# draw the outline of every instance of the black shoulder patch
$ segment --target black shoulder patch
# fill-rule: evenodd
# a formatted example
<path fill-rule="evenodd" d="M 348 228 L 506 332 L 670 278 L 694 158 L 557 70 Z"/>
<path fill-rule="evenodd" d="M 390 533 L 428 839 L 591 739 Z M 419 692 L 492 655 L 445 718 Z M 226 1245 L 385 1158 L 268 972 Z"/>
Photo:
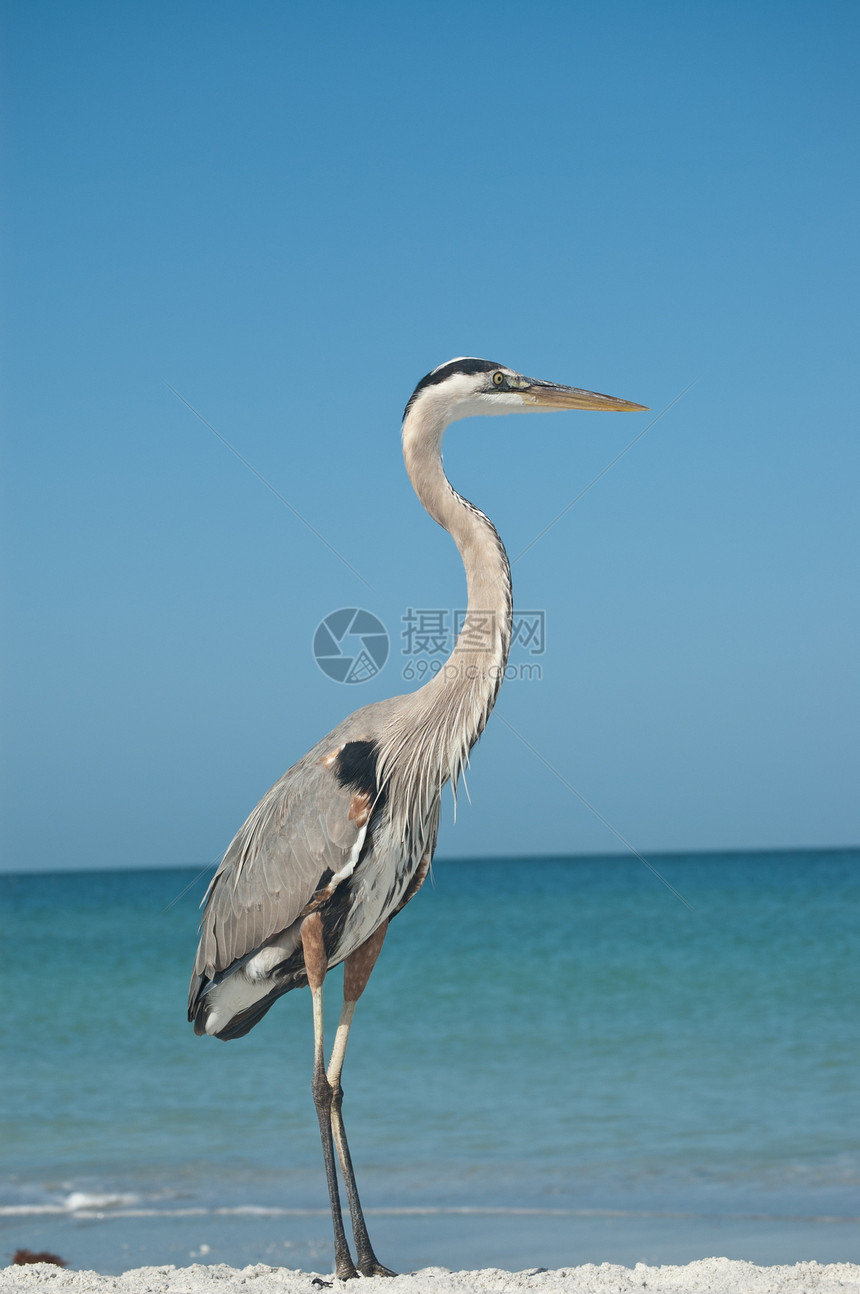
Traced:
<path fill-rule="evenodd" d="M 503 366 L 495 362 L 471 357 L 453 360 L 443 365 L 424 376 L 417 385 L 410 398 L 404 411 L 404 420 L 420 391 L 427 387 L 441 383 L 454 374 L 460 374 L 469 375 L 482 372 L 491 372 Z"/>
<path fill-rule="evenodd" d="M 378 787 L 376 773 L 378 754 L 378 748 L 375 742 L 366 740 L 346 742 L 340 752 L 335 763 L 336 775 L 341 785 L 376 799 Z"/>

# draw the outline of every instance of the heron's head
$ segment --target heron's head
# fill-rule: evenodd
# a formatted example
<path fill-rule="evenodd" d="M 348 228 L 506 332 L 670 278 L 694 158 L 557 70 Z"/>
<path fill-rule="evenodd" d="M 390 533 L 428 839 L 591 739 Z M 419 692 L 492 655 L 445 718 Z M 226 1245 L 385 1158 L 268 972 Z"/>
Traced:
<path fill-rule="evenodd" d="M 642 411 L 647 407 L 632 402 L 586 390 L 530 378 L 500 364 L 478 358 L 457 358 L 438 366 L 418 383 L 404 411 L 404 419 L 413 410 L 431 408 L 447 422 L 471 416 L 547 410 Z"/>

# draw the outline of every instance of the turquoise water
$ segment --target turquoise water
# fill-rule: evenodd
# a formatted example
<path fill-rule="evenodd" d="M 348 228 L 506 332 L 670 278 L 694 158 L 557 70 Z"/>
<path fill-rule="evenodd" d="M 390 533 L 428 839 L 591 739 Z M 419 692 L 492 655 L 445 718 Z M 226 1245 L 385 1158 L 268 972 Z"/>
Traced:
<path fill-rule="evenodd" d="M 668 856 L 653 861 L 693 908 L 691 912 L 633 858 L 437 862 L 433 881 L 395 922 L 358 1013 L 345 1071 L 345 1118 L 380 1257 L 404 1266 L 558 1265 L 580 1261 L 680 1261 L 714 1252 L 764 1261 L 857 1259 L 860 1197 L 860 1052 L 857 1014 L 860 959 L 860 851 Z M 311 1026 L 307 992 L 286 996 L 247 1038 L 226 1044 L 194 1037 L 183 1011 L 204 877 L 183 870 L 0 877 L 4 958 L 4 1036 L 0 1247 L 58 1248 L 71 1262 L 110 1271 L 143 1261 L 276 1261 L 325 1269 L 330 1260 L 325 1185 L 310 1094 Z M 336 975 L 330 976 L 328 1024 L 338 1015 Z"/>

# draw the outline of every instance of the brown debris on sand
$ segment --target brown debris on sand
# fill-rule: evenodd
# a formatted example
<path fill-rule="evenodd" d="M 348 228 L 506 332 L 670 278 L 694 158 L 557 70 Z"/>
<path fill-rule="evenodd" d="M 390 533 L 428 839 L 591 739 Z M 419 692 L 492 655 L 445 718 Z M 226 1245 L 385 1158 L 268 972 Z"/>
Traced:
<path fill-rule="evenodd" d="M 25 1248 L 15 1250 L 12 1260 L 12 1265 L 24 1265 L 40 1263 L 45 1263 L 64 1268 L 68 1265 L 64 1259 L 48 1251 L 35 1252 Z"/>

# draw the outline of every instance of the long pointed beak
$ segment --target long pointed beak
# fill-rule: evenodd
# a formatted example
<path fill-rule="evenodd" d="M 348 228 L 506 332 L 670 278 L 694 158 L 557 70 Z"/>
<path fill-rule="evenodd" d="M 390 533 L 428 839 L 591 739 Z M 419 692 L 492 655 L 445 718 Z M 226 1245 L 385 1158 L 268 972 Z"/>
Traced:
<path fill-rule="evenodd" d="M 538 409 L 556 410 L 575 409 L 597 411 L 646 411 L 648 407 L 618 398 L 582 389 L 530 379 L 529 384 L 521 388 L 520 392 L 527 403 Z"/>

